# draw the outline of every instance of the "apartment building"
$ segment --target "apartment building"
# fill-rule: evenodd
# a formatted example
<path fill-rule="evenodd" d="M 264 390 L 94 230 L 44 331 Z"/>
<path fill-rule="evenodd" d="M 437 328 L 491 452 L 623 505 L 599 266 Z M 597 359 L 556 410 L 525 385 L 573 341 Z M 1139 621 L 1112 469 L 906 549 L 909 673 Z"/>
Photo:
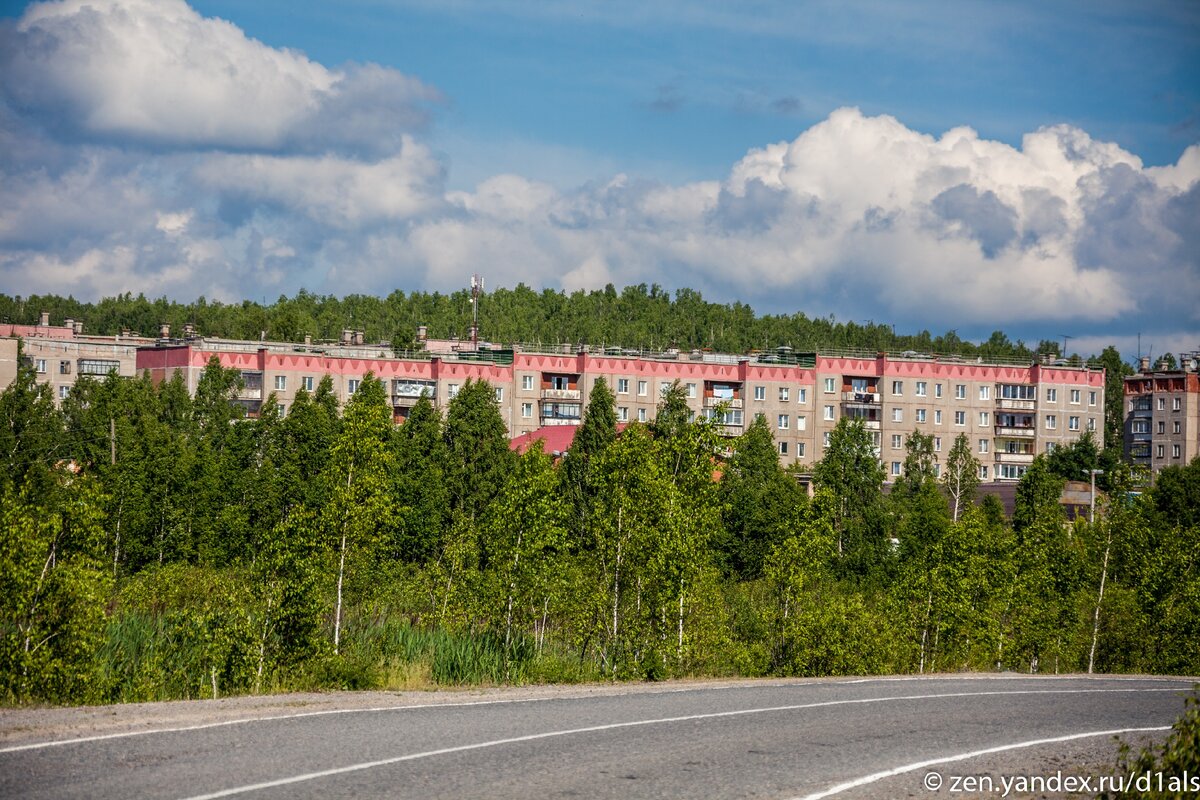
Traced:
<path fill-rule="evenodd" d="M 66 397 L 80 374 L 102 379 L 112 372 L 128 378 L 137 375 L 137 354 L 140 347 L 154 344 L 157 340 L 127 332 L 117 336 L 92 336 L 84 334 L 82 322 L 66 318 L 62 325 L 50 325 L 49 314 L 42 312 L 38 325 L 18 325 L 0 322 L 0 353 L 10 349 L 15 352 L 18 340 L 22 343 L 22 358 L 35 369 L 37 383 L 50 385 L 56 400 L 60 401 Z M 1 385 L 7 386 L 15 376 L 15 368 L 12 373 L 0 372 Z"/>
<path fill-rule="evenodd" d="M 1125 378 L 1123 386 L 1126 416 L 1123 430 L 1125 456 L 1133 463 L 1157 472 L 1167 466 L 1184 466 L 1200 454 L 1200 352 L 1182 354 L 1180 368 L 1168 370 L 1162 363 L 1152 371 L 1149 358 L 1142 357 L 1138 373 Z"/>
<path fill-rule="evenodd" d="M 1037 454 L 1071 442 L 1089 431 L 1102 438 L 1104 371 L 1061 364 L 998 364 L 919 354 L 826 353 L 795 355 L 787 349 L 745 356 L 692 352 L 635 353 L 614 348 L 604 351 L 467 350 L 396 359 L 388 348 L 344 341 L 335 345 L 247 342 L 207 339 L 187 342 L 161 341 L 138 350 L 136 369 L 163 381 L 179 371 L 191 392 L 212 355 L 241 374 L 244 387 L 237 400 L 253 415 L 272 391 L 285 413 L 300 388 L 311 391 L 327 373 L 341 402 L 350 399 L 368 372 L 385 381 L 395 421 L 402 422 L 423 393 L 443 409 L 467 380 L 486 380 L 494 387 L 499 408 L 513 438 L 551 425 L 579 425 L 597 380 L 603 377 L 615 397 L 618 423 L 650 422 L 664 392 L 676 381 L 682 386 L 694 416 L 714 420 L 724 435 L 737 436 L 760 414 L 773 430 L 782 464 L 813 464 L 821 458 L 832 429 L 842 416 L 861 419 L 872 435 L 889 478 L 900 476 L 907 436 L 915 429 L 933 436 L 936 453 L 947 454 L 959 433 L 968 435 L 985 481 L 1019 480 Z"/>
<path fill-rule="evenodd" d="M 271 393 L 286 414 L 300 388 L 312 392 L 327 374 L 340 403 L 350 400 L 369 372 L 385 382 L 394 420 L 402 423 L 423 393 L 443 410 L 468 379 L 489 381 L 512 438 L 549 426 L 579 424 L 597 380 L 603 377 L 614 395 L 618 423 L 651 422 L 664 391 L 678 381 L 694 416 L 713 420 L 724 435 L 739 436 L 758 415 L 764 417 L 773 431 L 782 464 L 811 465 L 821 458 L 833 428 L 841 417 L 863 420 L 890 480 L 901 474 L 907 436 L 916 429 L 933 437 L 935 453 L 944 458 L 959 434 L 967 435 L 986 482 L 1019 480 L 1037 454 L 1071 442 L 1091 430 L 1099 441 L 1103 434 L 1104 371 L 1059 363 L 989 363 L 952 356 L 850 352 L 793 353 L 790 348 L 746 355 L 674 350 L 651 352 L 581 347 L 499 349 L 467 342 L 427 342 L 426 350 L 399 359 L 386 344 L 365 344 L 361 332 L 343 331 L 339 341 L 302 343 L 232 340 L 197 336 L 190 326 L 176 339 L 165 324 L 154 339 L 125 331 L 120 336 L 88 336 L 74 319 L 53 327 L 45 314 L 36 326 L 0 325 L 0 371 L 4 368 L 3 354 L 23 340 L 24 357 L 61 400 L 79 376 L 149 375 L 158 382 L 179 374 L 192 394 L 211 357 L 241 374 L 243 387 L 235 401 L 254 416 Z M 1196 455 L 1200 398 L 1194 361 L 1178 373 L 1152 373 L 1126 379 L 1130 416 L 1126 429 L 1127 449 L 1156 464 L 1183 463 Z"/>

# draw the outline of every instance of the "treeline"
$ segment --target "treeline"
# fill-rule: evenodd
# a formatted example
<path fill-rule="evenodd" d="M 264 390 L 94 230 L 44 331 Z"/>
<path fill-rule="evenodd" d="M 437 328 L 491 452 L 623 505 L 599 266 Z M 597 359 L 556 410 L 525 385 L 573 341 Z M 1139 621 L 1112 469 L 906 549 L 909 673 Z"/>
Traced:
<path fill-rule="evenodd" d="M 831 318 L 810 318 L 805 315 L 758 315 L 744 303 L 721 304 L 705 301 L 699 292 L 684 288 L 672 295 L 656 284 L 567 293 L 546 289 L 540 292 L 519 283 L 514 289 L 500 288 L 481 296 L 479 310 L 481 337 L 497 343 L 606 344 L 642 349 L 701 348 L 737 353 L 786 345 L 801 350 L 848 348 L 895 352 L 909 350 L 991 358 L 1031 358 L 1044 353 L 1060 354 L 1057 342 L 1043 340 L 1034 346 L 1012 341 L 1000 330 L 979 345 L 960 339 L 955 332 L 898 334 L 885 322 L 838 322 Z M 415 338 L 417 325 L 427 325 L 430 338 L 468 337 L 473 313 L 468 290 L 448 294 L 395 291 L 385 298 L 364 295 L 320 296 L 302 290 L 294 297 L 281 296 L 272 304 L 245 301 L 228 305 L 203 298 L 187 303 L 125 294 L 90 303 L 52 295 L 15 297 L 0 294 L 0 320 L 34 325 L 41 310 L 49 311 L 56 324 L 67 318 L 84 321 L 87 332 L 110 335 L 128 328 L 154 337 L 164 322 L 179 336 L 185 323 L 194 323 L 200 335 L 246 339 L 267 338 L 286 341 L 337 339 L 343 329 L 363 330 L 368 341 L 408 344 Z"/>
<path fill-rule="evenodd" d="M 511 452 L 490 385 L 465 384 L 443 416 L 423 399 L 403 426 L 393 426 L 382 383 L 370 378 L 341 410 L 326 380 L 279 417 L 271 397 L 257 419 L 239 419 L 231 402 L 240 378 L 212 362 L 192 398 L 180 381 L 80 380 L 60 408 L 27 367 L 0 397 L 0 693 L 7 703 L 133 701 L 297 689 L 661 678 L 692 675 L 830 675 L 961 670 L 1200 673 L 1200 464 L 1167 470 L 1144 495 L 1127 494 L 1128 476 L 1120 472 L 1095 524 L 1064 520 L 1057 469 L 1072 472 L 1099 458 L 1088 439 L 1052 463 L 1040 456 L 1020 485 L 1012 520 L 993 499 L 975 504 L 977 466 L 963 437 L 938 467 L 929 436 L 910 435 L 903 479 L 884 493 L 882 470 L 863 427 L 841 420 L 815 473 L 818 490 L 812 500 L 780 466 L 769 427 L 760 419 L 734 442 L 690 418 L 680 387 L 665 396 L 654 423 L 616 430 L 613 396 L 599 383 L 572 448 L 560 464 L 536 448 L 521 456 Z"/>

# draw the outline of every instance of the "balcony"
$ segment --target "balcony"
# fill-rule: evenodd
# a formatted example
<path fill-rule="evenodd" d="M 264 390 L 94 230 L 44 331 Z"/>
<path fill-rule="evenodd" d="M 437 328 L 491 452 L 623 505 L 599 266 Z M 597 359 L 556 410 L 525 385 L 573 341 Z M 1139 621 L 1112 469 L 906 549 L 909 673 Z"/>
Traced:
<path fill-rule="evenodd" d="M 1153 416 L 1153 409 L 1149 406 L 1144 407 L 1135 407 L 1131 412 L 1132 416 L 1136 418 L 1148 418 Z"/>
<path fill-rule="evenodd" d="M 415 405 L 423 393 L 432 401 L 436 399 L 436 384 L 432 382 L 410 381 L 394 381 L 393 386 L 393 405 L 402 407 Z"/>
<path fill-rule="evenodd" d="M 242 386 L 239 390 L 236 396 L 238 400 L 262 400 L 263 372 L 242 372 L 240 376 L 242 381 Z"/>
<path fill-rule="evenodd" d="M 1005 410 L 1024 410 L 1031 411 L 1036 410 L 1036 400 L 1032 399 L 1024 399 L 996 398 L 996 407 Z"/>
<path fill-rule="evenodd" d="M 1028 465 L 1033 463 L 1035 456 L 1033 453 L 1013 453 L 1000 451 L 995 454 L 995 459 L 996 463 L 1007 464 L 1019 464 Z"/>
<path fill-rule="evenodd" d="M 714 396 L 705 396 L 703 403 L 703 408 L 715 408 L 722 405 L 731 410 L 743 408 L 743 402 L 741 398 L 725 398 Z"/>
<path fill-rule="evenodd" d="M 842 403 L 846 405 L 856 405 L 873 406 L 881 404 L 880 394 L 876 392 L 851 392 L 842 392 Z"/>
<path fill-rule="evenodd" d="M 581 400 L 581 392 L 579 389 L 561 388 L 557 389 L 551 388 L 541 390 L 541 398 L 544 400 L 572 400 L 577 401 Z"/>
<path fill-rule="evenodd" d="M 864 429 L 869 430 L 877 431 L 881 430 L 881 420 L 868 420 L 864 419 L 862 421 Z"/>
<path fill-rule="evenodd" d="M 1143 432 L 1133 432 L 1131 435 L 1133 441 L 1148 442 L 1152 441 L 1153 434 L 1148 431 Z"/>
<path fill-rule="evenodd" d="M 1020 438 L 1029 438 L 1031 439 L 1036 437 L 1036 428 L 1032 426 L 1025 427 L 1003 426 L 997 425 L 995 429 L 995 435 L 999 437 Z"/>

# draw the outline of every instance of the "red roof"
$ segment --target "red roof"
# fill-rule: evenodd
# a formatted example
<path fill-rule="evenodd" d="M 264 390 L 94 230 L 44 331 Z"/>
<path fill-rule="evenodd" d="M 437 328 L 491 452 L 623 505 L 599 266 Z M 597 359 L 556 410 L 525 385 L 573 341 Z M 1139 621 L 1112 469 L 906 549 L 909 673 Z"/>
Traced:
<path fill-rule="evenodd" d="M 579 426 L 575 425 L 554 425 L 543 427 L 531 432 L 510 439 L 510 449 L 523 454 L 537 441 L 543 442 L 543 452 L 553 456 L 558 456 L 566 453 L 570 448 Z M 615 426 L 618 432 L 624 429 L 626 425 L 622 423 Z"/>

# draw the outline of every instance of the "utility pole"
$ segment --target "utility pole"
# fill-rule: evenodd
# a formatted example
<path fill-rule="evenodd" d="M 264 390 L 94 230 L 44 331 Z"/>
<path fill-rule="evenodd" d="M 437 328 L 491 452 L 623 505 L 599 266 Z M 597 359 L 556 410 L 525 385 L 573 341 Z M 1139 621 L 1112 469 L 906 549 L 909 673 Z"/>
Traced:
<path fill-rule="evenodd" d="M 1065 359 L 1068 355 L 1067 350 L 1068 342 L 1071 338 L 1075 338 L 1075 337 L 1063 334 L 1065 335 L 1061 335 L 1063 339 L 1063 347 L 1061 353 L 1061 357 Z"/>

